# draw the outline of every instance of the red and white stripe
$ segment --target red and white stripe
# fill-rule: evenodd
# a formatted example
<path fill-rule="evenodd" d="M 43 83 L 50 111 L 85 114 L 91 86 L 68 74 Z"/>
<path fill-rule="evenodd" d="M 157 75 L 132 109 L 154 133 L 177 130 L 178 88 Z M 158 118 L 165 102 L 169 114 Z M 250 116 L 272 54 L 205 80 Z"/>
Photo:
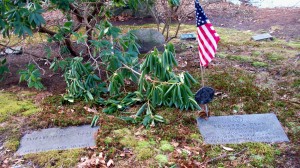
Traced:
<path fill-rule="evenodd" d="M 219 35 L 218 35 L 210 22 L 208 21 L 207 23 L 201 26 L 197 27 L 197 32 L 198 36 L 197 41 L 198 39 L 198 46 L 200 61 L 200 65 L 203 66 L 207 66 L 209 62 L 211 62 L 215 55 L 217 49 L 217 45 L 220 39 Z"/>

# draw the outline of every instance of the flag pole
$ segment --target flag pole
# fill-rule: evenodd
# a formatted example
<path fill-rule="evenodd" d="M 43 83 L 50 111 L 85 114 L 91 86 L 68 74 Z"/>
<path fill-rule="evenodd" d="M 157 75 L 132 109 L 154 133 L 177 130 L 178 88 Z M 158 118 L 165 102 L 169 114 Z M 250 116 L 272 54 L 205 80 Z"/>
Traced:
<path fill-rule="evenodd" d="M 201 64 L 200 62 L 201 77 L 202 89 L 205 85 L 204 84 L 204 69 Z M 209 117 L 208 112 L 208 105 L 207 104 L 203 105 L 205 106 L 205 112 L 207 117 Z"/>
<path fill-rule="evenodd" d="M 197 39 L 198 41 L 198 47 L 200 59 L 200 63 L 202 86 L 203 90 L 204 88 L 204 67 L 202 66 L 206 66 L 209 62 L 211 62 L 215 55 L 215 53 L 217 49 L 217 45 L 220 39 L 219 35 L 216 32 L 206 15 L 198 0 L 195 0 L 195 5 L 197 33 L 198 37 Z M 207 103 L 203 104 L 205 105 L 205 110 L 207 117 L 208 115 L 208 107 Z"/>
<path fill-rule="evenodd" d="M 203 68 L 200 62 L 201 75 L 201 79 L 202 87 L 204 87 L 204 75 Z"/>

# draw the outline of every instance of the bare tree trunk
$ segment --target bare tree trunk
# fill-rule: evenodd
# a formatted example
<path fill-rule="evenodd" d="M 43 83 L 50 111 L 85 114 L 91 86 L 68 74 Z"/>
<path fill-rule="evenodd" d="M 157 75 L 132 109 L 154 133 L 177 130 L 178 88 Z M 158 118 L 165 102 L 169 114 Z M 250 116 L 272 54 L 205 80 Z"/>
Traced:
<path fill-rule="evenodd" d="M 71 41 L 69 37 L 65 37 L 65 38 L 64 42 L 70 52 L 72 56 L 77 56 L 79 55 L 77 51 L 75 50 Z M 40 27 L 38 30 L 38 32 L 43 33 L 45 33 L 52 37 L 57 34 L 57 33 L 44 27 Z"/>

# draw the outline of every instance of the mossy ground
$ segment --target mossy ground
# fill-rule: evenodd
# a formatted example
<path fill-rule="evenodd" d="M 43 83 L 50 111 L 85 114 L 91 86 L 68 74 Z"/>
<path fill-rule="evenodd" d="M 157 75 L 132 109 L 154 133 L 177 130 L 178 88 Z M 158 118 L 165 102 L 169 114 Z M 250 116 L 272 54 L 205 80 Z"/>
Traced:
<path fill-rule="evenodd" d="M 26 97 L 31 96 L 28 92 L 24 92 L 17 95 L 12 93 L 8 93 L 6 92 L 0 91 L 0 101 L 1 99 L 0 106 L 0 123 L 5 121 L 9 119 L 12 116 L 18 115 L 29 116 L 38 112 L 42 110 L 32 102 L 32 100 L 27 100 Z"/>
<path fill-rule="evenodd" d="M 299 152 L 300 125 L 299 114 L 300 106 L 299 61 L 296 56 L 300 50 L 300 41 L 285 42 L 279 39 L 266 42 L 257 42 L 249 40 L 254 33 L 250 31 L 240 31 L 223 28 L 216 28 L 221 37 L 217 57 L 209 68 L 205 70 L 204 78 L 206 85 L 213 87 L 219 93 L 209 106 L 212 116 L 225 115 L 244 114 L 265 113 L 272 112 L 276 114 L 292 142 L 285 144 L 247 143 L 242 144 L 226 145 L 235 151 L 228 151 L 219 145 L 205 145 L 196 124 L 197 113 L 182 111 L 172 108 L 159 107 L 156 111 L 168 121 L 164 124 L 159 124 L 154 128 L 146 129 L 138 125 L 132 125 L 120 120 L 117 116 L 108 116 L 101 113 L 99 123 L 101 128 L 97 137 L 97 147 L 96 152 L 104 152 L 106 160 L 113 159 L 116 167 L 151 167 L 176 166 L 196 167 L 200 165 L 211 167 L 275 167 L 291 160 L 295 161 Z M 14 101 L 20 103 L 23 108 L 16 107 L 14 111 L 4 110 L 1 114 L 1 120 L 10 124 L 0 125 L 0 133 L 5 134 L 14 130 L 15 136 L 5 139 L 4 146 L 12 151 L 16 150 L 21 133 L 21 126 L 14 122 L 9 122 L 12 117 L 24 117 L 28 119 L 26 126 L 33 129 L 58 126 L 62 127 L 76 125 L 89 124 L 93 114 L 86 112 L 83 107 L 92 105 L 81 102 L 74 104 L 69 104 L 63 101 L 60 95 L 56 95 L 46 98 L 41 106 L 43 110 L 35 115 L 27 116 L 26 110 L 39 109 L 34 106 L 29 106 L 27 100 L 25 105 L 9 93 L 0 92 L 0 96 L 5 95 L 5 99 L 12 96 Z M 33 155 L 28 155 L 24 157 L 25 162 L 31 162 L 41 167 L 50 167 L 71 166 L 75 165 L 79 158 L 86 155 L 86 150 L 72 150 L 68 151 L 49 152 Z M 180 67 L 179 70 L 188 70 L 197 80 L 201 81 L 200 69 L 198 63 L 197 42 L 185 42 L 174 39 L 177 46 L 177 57 L 179 61 L 187 61 L 187 66 Z M 183 25 L 180 33 L 194 32 L 194 25 Z M 141 26 L 122 26 L 123 31 L 143 27 L 152 28 L 156 25 L 145 25 Z M 197 91 L 201 86 L 199 84 L 194 86 L 193 91 Z M 225 154 L 228 156 L 211 161 L 211 160 Z M 101 107 L 97 107 L 97 111 L 101 112 Z M 175 24 L 171 28 L 175 32 Z M 194 47 L 188 51 L 189 45 Z M 133 109 L 139 109 L 137 104 Z M 242 151 L 239 155 L 233 155 Z"/>
<path fill-rule="evenodd" d="M 71 149 L 73 150 L 59 151 L 51 151 L 38 154 L 31 154 L 25 155 L 24 159 L 30 160 L 34 163 L 33 164 L 41 166 L 41 167 L 50 168 L 72 167 L 75 167 L 78 162 L 79 162 L 80 158 L 80 156 L 84 155 L 85 153 L 83 149 Z"/>

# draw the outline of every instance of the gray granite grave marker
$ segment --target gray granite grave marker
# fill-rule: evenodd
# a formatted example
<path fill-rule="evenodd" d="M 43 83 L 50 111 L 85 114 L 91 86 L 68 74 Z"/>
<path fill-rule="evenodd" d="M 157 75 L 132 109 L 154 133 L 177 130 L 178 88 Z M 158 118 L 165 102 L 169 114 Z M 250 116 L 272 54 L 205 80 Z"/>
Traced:
<path fill-rule="evenodd" d="M 252 35 L 252 39 L 256 41 L 269 40 L 273 40 L 273 37 L 268 33 L 264 33 L 266 34 L 260 34 L 253 36 Z"/>
<path fill-rule="evenodd" d="M 60 129 L 62 128 L 54 128 L 44 129 L 39 131 L 35 131 L 22 137 L 19 148 L 17 152 L 18 155 L 26 155 L 24 154 L 43 152 L 53 150 L 62 150 L 76 148 L 81 148 L 95 146 L 94 133 L 96 133 L 99 127 L 95 127 L 91 128 L 88 124 L 84 126 L 76 127 L 71 127 Z"/>
<path fill-rule="evenodd" d="M 20 46 L 15 47 L 7 48 L 3 51 L 5 52 L 0 52 L 0 56 L 3 56 L 9 54 L 22 54 L 23 50 L 24 49 Z"/>
<path fill-rule="evenodd" d="M 207 120 L 200 118 L 197 119 L 198 126 L 202 135 L 206 144 L 234 144 L 248 142 L 267 142 L 271 143 L 278 142 L 289 142 L 289 140 L 277 118 L 275 114 L 271 113 L 266 114 L 258 114 L 244 115 L 222 116 L 211 116 Z"/>
<path fill-rule="evenodd" d="M 192 33 L 188 33 L 190 34 L 181 34 L 180 39 L 183 40 L 196 40 L 196 35 Z"/>

